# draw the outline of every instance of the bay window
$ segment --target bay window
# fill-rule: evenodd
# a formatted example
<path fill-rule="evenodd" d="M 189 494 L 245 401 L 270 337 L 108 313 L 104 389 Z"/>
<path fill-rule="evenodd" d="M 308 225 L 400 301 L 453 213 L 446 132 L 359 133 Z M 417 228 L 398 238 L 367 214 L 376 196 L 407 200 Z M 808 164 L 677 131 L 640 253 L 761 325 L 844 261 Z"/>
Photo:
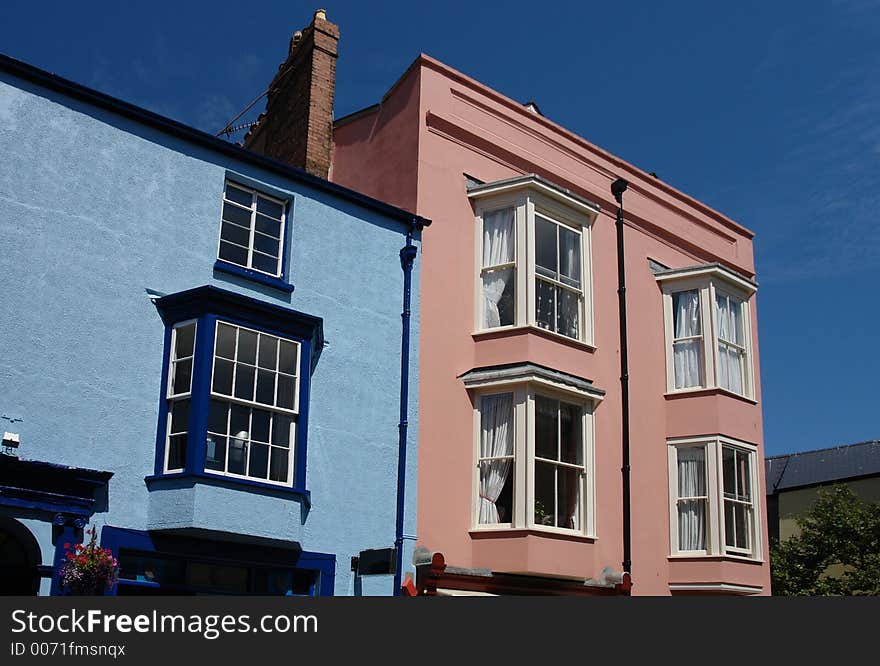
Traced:
<path fill-rule="evenodd" d="M 750 399 L 754 399 L 754 384 L 751 359 L 751 325 L 749 311 L 749 299 L 755 292 L 755 284 L 718 266 L 660 271 L 656 276 L 662 286 L 664 303 L 667 350 L 667 383 L 669 392 L 718 388 Z"/>
<path fill-rule="evenodd" d="M 155 476 L 183 475 L 245 482 L 304 491 L 307 406 L 311 370 L 322 345 L 322 322 L 317 318 L 213 287 L 203 287 L 159 298 L 155 303 L 167 325 L 166 342 L 165 400 L 160 413 Z"/>
<path fill-rule="evenodd" d="M 757 512 L 757 480 L 756 475 L 757 451 L 754 446 L 724 437 L 716 437 L 705 439 L 688 439 L 669 441 L 670 512 L 672 555 L 735 555 L 753 558 L 760 557 L 760 548 Z"/>
<path fill-rule="evenodd" d="M 592 298 L 590 282 L 590 251 L 589 230 L 598 213 L 597 206 L 534 175 L 530 175 L 502 181 L 474 186 L 468 190 L 476 211 L 476 263 L 477 267 L 475 321 L 477 333 L 507 327 L 531 327 L 577 341 L 592 344 Z"/>
<path fill-rule="evenodd" d="M 593 446 L 593 407 L 603 394 L 586 381 L 529 364 L 477 369 L 463 375 L 466 387 L 473 390 L 475 416 L 474 529 L 523 528 L 545 530 L 592 536 L 594 511 Z"/>

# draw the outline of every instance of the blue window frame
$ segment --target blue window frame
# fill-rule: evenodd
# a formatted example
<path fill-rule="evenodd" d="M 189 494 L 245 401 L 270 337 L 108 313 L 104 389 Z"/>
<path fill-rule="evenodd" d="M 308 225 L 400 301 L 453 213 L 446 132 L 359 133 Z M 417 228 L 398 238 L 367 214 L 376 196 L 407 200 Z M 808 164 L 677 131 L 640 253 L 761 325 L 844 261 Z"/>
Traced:
<path fill-rule="evenodd" d="M 110 595 L 185 595 L 196 594 L 310 596 L 329 596 L 334 594 L 336 556 L 331 554 L 302 551 L 291 543 L 288 547 L 207 539 L 105 526 L 101 531 L 101 546 L 111 550 L 119 563 L 119 580 Z"/>
<path fill-rule="evenodd" d="M 166 328 L 154 477 L 195 476 L 207 481 L 241 483 L 308 495 L 305 480 L 309 391 L 311 374 L 323 344 L 322 319 L 211 286 L 206 286 L 158 298 L 156 304 Z"/>
<path fill-rule="evenodd" d="M 215 269 L 262 283 L 289 293 L 294 290 L 288 279 L 288 243 L 292 200 L 280 195 L 273 195 L 246 183 L 248 179 L 227 177 L 224 185 L 217 259 Z"/>

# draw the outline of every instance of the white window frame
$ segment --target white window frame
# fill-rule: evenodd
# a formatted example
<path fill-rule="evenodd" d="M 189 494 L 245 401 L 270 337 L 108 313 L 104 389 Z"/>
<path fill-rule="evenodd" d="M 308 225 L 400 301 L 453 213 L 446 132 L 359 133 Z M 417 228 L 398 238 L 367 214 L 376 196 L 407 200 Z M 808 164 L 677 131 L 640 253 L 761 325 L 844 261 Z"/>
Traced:
<path fill-rule="evenodd" d="M 196 359 L 196 348 L 198 332 L 198 319 L 192 319 L 176 323 L 172 326 L 171 341 L 169 353 L 167 382 L 165 394 L 167 408 L 166 419 L 165 448 L 163 466 L 164 473 L 173 473 L 182 472 L 186 467 L 170 468 L 169 463 L 171 448 L 171 439 L 173 420 L 173 408 L 175 403 L 185 400 L 190 400 L 190 414 L 192 414 L 192 383 Z M 178 330 L 191 325 L 193 328 L 193 350 L 190 356 L 177 359 L 177 344 Z M 190 360 L 190 379 L 188 391 L 173 393 L 176 365 L 182 360 Z M 184 455 L 190 455 L 192 433 L 188 423 L 187 428 L 187 445 Z"/>
<path fill-rule="evenodd" d="M 220 436 L 227 438 L 224 468 L 222 471 L 204 467 L 204 473 L 247 480 L 285 487 L 292 487 L 294 483 L 299 408 L 301 373 L 300 363 L 302 351 L 300 342 L 277 335 L 224 320 L 219 318 L 215 325 L 213 344 L 211 351 L 211 372 L 209 380 L 209 400 L 214 400 L 231 405 L 239 405 L 251 410 L 258 409 L 292 418 L 292 425 L 289 436 L 287 480 L 283 482 L 228 471 L 231 433 L 227 419 L 227 432 Z M 229 326 L 239 330 L 246 330 L 258 335 L 269 336 L 279 341 L 276 347 L 276 374 L 274 401 L 277 402 L 278 390 L 277 375 L 284 374 L 279 371 L 280 341 L 285 341 L 295 346 L 296 350 L 295 366 L 296 370 L 292 410 L 259 402 L 221 393 L 215 392 L 213 384 L 215 366 L 217 359 L 216 347 L 221 325 Z M 249 436 L 244 469 L 248 470 L 253 441 Z M 269 456 L 267 464 L 267 475 L 271 469 L 271 451 L 273 447 L 270 421 Z M 233 361 L 232 392 L 234 395 L 238 361 Z M 255 388 L 259 366 L 255 364 Z M 211 434 L 209 423 L 206 427 L 206 434 Z M 236 337 L 236 357 L 238 348 L 238 331 Z M 249 424 L 253 417 L 252 412 L 249 417 Z M 226 361 L 231 360 L 224 357 L 218 357 Z M 231 413 L 226 418 L 231 419 Z"/>
<path fill-rule="evenodd" d="M 671 557 L 728 557 L 762 561 L 763 550 L 759 475 L 757 446 L 721 435 L 708 437 L 668 439 L 669 518 L 670 552 Z M 678 512 L 678 448 L 704 447 L 705 453 L 707 499 L 706 550 L 679 550 Z M 750 548 L 746 550 L 726 546 L 722 448 L 732 448 L 746 454 L 749 460 L 751 505 Z"/>
<path fill-rule="evenodd" d="M 589 206 L 534 179 L 520 179 L 517 183 L 469 195 L 473 201 L 475 214 L 474 244 L 475 250 L 474 334 L 488 333 L 520 328 L 530 328 L 569 342 L 579 342 L 590 347 L 594 346 L 591 243 L 591 227 L 598 214 L 598 208 Z M 536 315 L 536 280 L 540 279 L 571 291 L 578 291 L 572 287 L 537 274 L 535 267 L 535 215 L 543 217 L 559 226 L 567 228 L 580 235 L 581 265 L 579 311 L 579 334 L 577 338 L 538 326 Z M 514 238 L 515 242 L 514 277 L 514 324 L 489 328 L 483 325 L 482 265 L 483 249 L 483 218 L 484 214 L 506 208 L 514 208 Z"/>
<path fill-rule="evenodd" d="M 595 396 L 533 378 L 516 381 L 489 382 L 473 389 L 473 466 L 471 531 L 500 531 L 516 529 L 524 529 L 596 539 L 595 520 L 596 499 L 595 478 L 595 447 L 594 410 L 597 400 Z M 538 524 L 534 521 L 535 488 L 535 398 L 536 394 L 581 407 L 584 470 L 580 504 L 581 526 L 578 530 Z M 502 394 L 512 392 L 514 415 L 514 447 L 512 521 L 504 523 L 480 524 L 479 517 L 481 418 L 481 400 L 483 396 Z"/>
<path fill-rule="evenodd" d="M 216 255 L 220 261 L 265 275 L 281 278 L 283 274 L 287 217 L 287 201 L 275 197 L 231 179 L 225 179 L 221 207 L 221 216 Z M 258 201 L 259 197 L 281 206 L 281 216 L 279 229 L 278 252 L 275 272 L 270 273 L 253 266 L 253 257 L 255 250 L 256 219 Z M 222 238 L 224 220 L 223 215 L 223 208 L 226 204 L 249 212 L 250 216 L 249 233 L 246 264 L 240 264 L 220 256 L 221 242 L 226 242 L 241 248 L 242 246 Z M 227 189 L 230 185 L 237 189 L 251 193 L 251 203 L 249 208 L 226 197 Z"/>
<path fill-rule="evenodd" d="M 755 401 L 755 387 L 752 338 L 751 300 L 756 290 L 752 284 L 740 279 L 733 280 L 727 272 L 717 268 L 711 268 L 696 274 L 692 272 L 679 275 L 663 275 L 657 279 L 661 282 L 664 310 L 664 324 L 666 348 L 667 394 L 678 394 L 715 389 Z M 702 339 L 703 385 L 694 387 L 675 388 L 673 294 L 693 290 L 699 292 Z M 737 393 L 720 385 L 718 365 L 719 329 L 715 304 L 716 293 L 741 301 L 744 344 L 743 372 L 743 393 Z"/>

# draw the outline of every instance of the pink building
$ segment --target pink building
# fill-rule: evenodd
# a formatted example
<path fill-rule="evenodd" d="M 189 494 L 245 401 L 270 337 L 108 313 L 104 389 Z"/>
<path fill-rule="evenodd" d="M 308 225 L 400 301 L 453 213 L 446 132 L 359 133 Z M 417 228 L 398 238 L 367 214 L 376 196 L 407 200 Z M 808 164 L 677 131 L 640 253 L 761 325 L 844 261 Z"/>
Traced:
<path fill-rule="evenodd" d="M 521 104 L 422 54 L 377 104 L 334 122 L 330 179 L 435 221 L 423 242 L 419 388 L 418 589 L 429 594 L 529 593 L 662 595 L 688 593 L 770 594 L 752 231 L 546 119 L 533 104 Z M 618 206 L 610 185 L 620 177 L 629 183 L 623 197 L 629 380 L 629 493 L 625 488 L 617 236 L 615 222 Z M 274 123 L 271 102 L 260 128 Z"/>

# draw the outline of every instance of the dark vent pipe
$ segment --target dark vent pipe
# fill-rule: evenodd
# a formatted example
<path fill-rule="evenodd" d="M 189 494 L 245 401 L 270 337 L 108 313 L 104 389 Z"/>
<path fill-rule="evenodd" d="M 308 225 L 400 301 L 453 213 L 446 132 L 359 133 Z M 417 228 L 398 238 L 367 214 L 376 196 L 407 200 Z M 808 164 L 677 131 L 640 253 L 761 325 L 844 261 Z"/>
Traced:
<path fill-rule="evenodd" d="M 620 337 L 622 428 L 622 459 L 623 553 L 622 569 L 626 573 L 631 573 L 631 518 L 630 497 L 631 493 L 630 482 L 630 429 L 629 406 L 629 377 L 627 331 L 625 261 L 624 246 L 624 213 L 622 197 L 628 186 L 628 182 L 621 177 L 611 183 L 611 191 L 618 204 L 616 224 L 617 240 L 619 319 Z"/>

